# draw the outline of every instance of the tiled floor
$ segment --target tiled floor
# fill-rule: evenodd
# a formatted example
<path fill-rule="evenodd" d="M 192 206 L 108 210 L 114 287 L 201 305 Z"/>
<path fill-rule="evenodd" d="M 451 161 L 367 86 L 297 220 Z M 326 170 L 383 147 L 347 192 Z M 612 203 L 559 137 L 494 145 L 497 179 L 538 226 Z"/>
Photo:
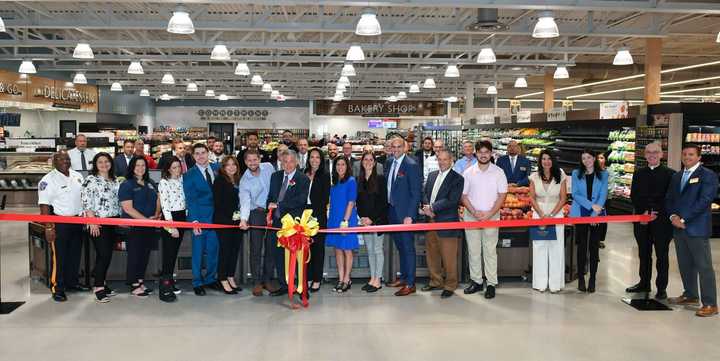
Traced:
<path fill-rule="evenodd" d="M 671 312 L 638 312 L 621 302 L 624 288 L 636 281 L 636 248 L 629 225 L 610 225 L 606 250 L 602 249 L 598 293 L 591 295 L 577 293 L 571 283 L 561 295 L 542 294 L 532 291 L 526 283 L 503 283 L 496 299 L 489 301 L 478 295 L 460 295 L 442 301 L 437 293 L 397 298 L 387 288 L 370 297 L 355 287 L 346 295 L 331 294 L 326 286 L 313 300 L 308 310 L 292 311 L 282 305 L 284 298 L 254 298 L 246 291 L 235 297 L 212 292 L 206 298 L 194 297 L 188 289 L 175 304 L 163 304 L 155 297 L 139 301 L 121 293 L 108 304 L 97 305 L 89 294 L 70 294 L 70 300 L 62 304 L 53 303 L 46 293 L 31 293 L 27 278 L 28 264 L 25 223 L 0 223 L 0 245 L 2 249 L 2 300 L 23 300 L 28 302 L 12 314 L 0 317 L 0 360 L 239 360 L 504 360 L 720 360 L 720 317 L 699 320 L 691 310 L 677 309 Z M 670 296 L 677 295 L 681 290 L 674 254 L 671 250 Z M 715 255 L 720 251 L 720 241 L 714 241 Z M 720 258 L 715 256 L 717 270 Z"/>

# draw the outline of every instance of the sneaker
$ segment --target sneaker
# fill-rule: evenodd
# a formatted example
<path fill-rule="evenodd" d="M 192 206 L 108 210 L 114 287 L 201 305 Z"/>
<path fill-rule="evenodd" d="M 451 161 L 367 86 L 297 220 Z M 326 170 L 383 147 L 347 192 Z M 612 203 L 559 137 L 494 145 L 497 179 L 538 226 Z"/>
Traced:
<path fill-rule="evenodd" d="M 52 294 L 52 299 L 56 302 L 63 302 L 67 301 L 67 297 L 64 291 L 58 291 Z"/>
<path fill-rule="evenodd" d="M 160 281 L 159 288 L 159 299 L 164 302 L 175 302 L 177 298 L 172 288 L 172 280 L 165 279 Z"/>
<path fill-rule="evenodd" d="M 96 292 L 94 292 L 95 297 L 95 301 L 98 303 L 106 303 L 110 301 L 110 299 L 108 296 L 108 295 L 104 289 Z"/>
<path fill-rule="evenodd" d="M 178 295 L 182 293 L 182 290 L 177 287 L 174 279 L 172 282 L 172 289 L 174 294 L 177 295 Z"/>
<path fill-rule="evenodd" d="M 106 285 L 104 287 L 104 291 L 108 297 L 113 297 L 118 295 L 118 293 L 111 289 Z"/>

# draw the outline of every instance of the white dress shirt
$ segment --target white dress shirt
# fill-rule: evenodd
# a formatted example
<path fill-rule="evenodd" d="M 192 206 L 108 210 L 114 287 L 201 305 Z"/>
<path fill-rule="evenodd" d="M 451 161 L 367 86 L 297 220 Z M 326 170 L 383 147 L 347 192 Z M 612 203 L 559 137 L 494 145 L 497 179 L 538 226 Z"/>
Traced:
<path fill-rule="evenodd" d="M 445 177 L 446 177 L 450 170 L 450 168 L 446 169 L 448 170 L 443 171 L 439 171 L 431 192 L 430 203 L 431 206 L 435 201 L 440 188 L 443 182 Z"/>
<path fill-rule="evenodd" d="M 83 170 L 81 159 L 82 159 L 81 151 L 76 148 L 74 148 L 68 151 L 71 162 L 71 168 L 74 170 Z M 83 150 L 86 164 L 86 170 L 92 170 L 92 160 L 96 154 L 94 150 L 85 148 L 84 152 Z"/>
<path fill-rule="evenodd" d="M 81 174 L 71 169 L 70 168 L 68 177 L 55 169 L 44 176 L 38 184 L 38 205 L 44 204 L 53 207 L 53 214 L 63 216 L 77 216 L 81 214 L 83 210 L 81 197 L 83 178 Z"/>

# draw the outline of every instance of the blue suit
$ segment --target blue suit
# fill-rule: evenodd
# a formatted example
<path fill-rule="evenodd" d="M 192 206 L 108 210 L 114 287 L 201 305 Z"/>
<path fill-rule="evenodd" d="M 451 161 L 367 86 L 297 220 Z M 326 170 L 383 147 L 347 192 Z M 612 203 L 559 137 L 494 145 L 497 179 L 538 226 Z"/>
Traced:
<path fill-rule="evenodd" d="M 183 187 L 186 200 L 186 205 L 188 212 L 187 221 L 191 222 L 196 221 L 203 223 L 212 223 L 214 214 L 214 204 L 212 187 L 208 183 L 204 175 L 197 166 L 192 166 L 183 177 Z M 206 285 L 214 284 L 217 280 L 217 271 L 219 242 L 215 231 L 211 230 L 203 230 L 200 235 L 193 234 L 192 239 L 192 263 L 193 287 L 200 287 Z M 204 277 L 202 272 L 203 256 L 205 256 L 205 263 L 206 271 Z M 210 169 L 214 174 L 217 168 L 217 164 L 209 164 Z"/>
<path fill-rule="evenodd" d="M 125 176 L 127 172 L 128 163 L 126 160 L 125 155 L 123 152 L 116 154 L 114 158 L 114 171 L 116 176 L 120 176 L 124 177 Z"/>
<path fill-rule="evenodd" d="M 388 218 L 390 224 L 402 224 L 405 217 L 410 217 L 414 222 L 417 218 L 419 205 L 421 201 L 423 174 L 416 161 L 411 157 L 406 155 L 397 170 L 393 170 L 394 157 L 387 161 L 384 169 L 388 170 L 387 177 L 386 192 L 390 183 L 393 183 L 388 198 Z M 414 236 L 412 232 L 393 232 L 391 235 L 398 250 L 400 263 L 401 279 L 407 283 L 408 287 L 413 287 L 415 283 L 416 260 Z"/>
<path fill-rule="evenodd" d="M 712 234 L 712 222 L 711 205 L 716 195 L 718 187 L 718 176 L 710 169 L 700 166 L 688 176 L 684 186 L 682 183 L 684 172 L 678 172 L 673 175 L 666 198 L 666 204 L 667 214 L 680 216 L 684 221 L 685 229 L 675 228 L 673 233 L 679 268 L 684 289 L 683 296 L 692 299 L 698 299 L 700 295 L 703 306 L 717 306 L 717 288 L 709 241 Z M 700 286 L 700 292 L 698 292 L 698 278 Z"/>
<path fill-rule="evenodd" d="M 600 172 L 600 180 L 596 177 L 593 179 L 591 200 L 588 200 L 587 187 L 585 176 L 578 178 L 579 170 L 575 169 L 572 173 L 571 183 L 572 185 L 572 203 L 569 215 L 570 217 L 591 216 L 597 216 L 598 214 L 592 210 L 592 205 L 595 204 L 604 207 L 608 193 L 608 173 L 604 171 Z"/>
<path fill-rule="evenodd" d="M 496 165 L 504 171 L 508 183 L 512 183 L 521 186 L 528 186 L 530 182 L 528 178 L 531 170 L 530 161 L 525 156 L 517 155 L 515 167 L 513 169 L 510 158 L 507 154 L 498 158 Z"/>

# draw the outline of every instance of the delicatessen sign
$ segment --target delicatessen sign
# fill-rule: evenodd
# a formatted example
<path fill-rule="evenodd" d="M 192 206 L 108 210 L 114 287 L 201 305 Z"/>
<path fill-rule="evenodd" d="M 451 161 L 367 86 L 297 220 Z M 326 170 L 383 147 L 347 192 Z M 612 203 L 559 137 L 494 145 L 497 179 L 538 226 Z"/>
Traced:
<path fill-rule="evenodd" d="M 95 85 L 83 85 L 31 75 L 24 75 L 0 69 L 0 105 L 34 108 L 55 108 L 74 109 L 92 112 L 97 112 L 98 91 Z"/>
<path fill-rule="evenodd" d="M 378 100 L 380 101 L 370 101 L 356 100 L 336 102 L 328 100 L 319 100 L 315 102 L 315 114 L 320 115 L 345 115 L 368 116 L 442 116 L 446 115 L 446 108 L 444 103 L 440 101 L 401 101 L 393 102 Z"/>

